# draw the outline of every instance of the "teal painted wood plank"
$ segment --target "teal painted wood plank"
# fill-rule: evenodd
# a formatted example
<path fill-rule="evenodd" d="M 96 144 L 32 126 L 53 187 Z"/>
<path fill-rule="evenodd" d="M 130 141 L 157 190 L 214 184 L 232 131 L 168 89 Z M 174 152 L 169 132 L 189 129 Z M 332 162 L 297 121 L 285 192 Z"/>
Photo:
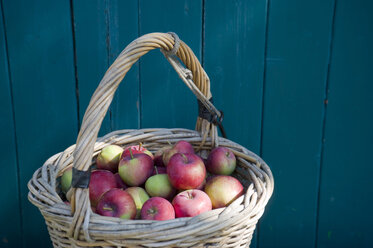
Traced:
<path fill-rule="evenodd" d="M 177 74 L 158 49 L 151 52 L 143 57 L 140 62 L 141 98 L 141 123 L 142 127 L 161 127 L 165 128 L 178 127 L 194 129 L 197 116 L 197 101 L 195 97 L 183 82 L 179 78 Z M 144 34 L 152 32 L 165 32 L 172 31 L 178 34 L 180 38 L 192 49 L 198 58 L 200 58 L 201 52 L 202 16 L 202 5 L 201 1 L 184 0 L 182 1 L 140 0 L 140 33 Z"/>
<path fill-rule="evenodd" d="M 125 47 L 131 42 L 139 36 L 138 31 L 138 1 L 109 0 L 108 3 L 109 31 L 110 45 L 109 56 L 110 65 Z M 135 63 L 132 67 L 123 80 L 117 90 L 111 107 L 112 117 L 112 126 L 113 130 L 133 128 L 140 128 L 140 103 L 139 68 L 139 63 Z"/>
<path fill-rule="evenodd" d="M 20 185 L 23 221 L 22 238 L 23 247 L 51 247 L 51 243 L 42 217 L 37 208 L 27 201 L 28 188 L 26 184 L 36 169 L 41 166 L 46 159 L 75 142 L 77 134 L 77 106 L 75 92 L 72 28 L 70 14 L 70 6 L 68 1 L 51 2 L 47 1 L 15 1 L 4 1 L 4 9 L 11 77 L 13 89 L 15 116 L 20 174 Z"/>
<path fill-rule="evenodd" d="M 373 149 L 373 100 L 372 96 L 373 88 L 372 64 L 373 50 L 373 36 L 372 32 L 373 26 L 373 1 L 337 1 L 335 19 L 329 80 L 328 102 L 326 115 L 325 136 L 320 193 L 320 202 L 318 236 L 318 247 L 373 247 L 373 231 L 372 227 L 373 215 L 371 208 L 373 201 L 371 196 L 373 195 L 372 180 L 373 169 L 371 156 Z"/>
<path fill-rule="evenodd" d="M 0 175 L 3 175 L 2 180 L 3 189 L 0 192 L 0 207 L 1 205 L 0 223 L 4 223 L 0 227 L 0 247 L 12 247 L 16 248 L 21 246 L 21 218 L 19 194 L 16 145 L 13 113 L 12 108 L 11 90 L 8 69 L 8 65 L 5 34 L 3 19 L 2 5 L 1 4 L 0 15 L 0 97 L 1 101 L 0 108 L 1 117 L 0 122 L 0 136 L 2 140 L 0 144 L 1 158 Z"/>
<path fill-rule="evenodd" d="M 316 218 L 323 117 L 323 106 L 327 73 L 328 56 L 333 10 L 333 1 L 320 1 L 272 0 L 269 4 L 269 13 L 267 37 L 266 67 L 265 84 L 264 90 L 262 156 L 271 167 L 275 178 L 275 189 L 274 193 L 261 222 L 259 236 L 259 247 L 315 247 L 316 229 Z"/>
<path fill-rule="evenodd" d="M 80 118 L 82 119 L 92 95 L 102 78 L 104 74 L 111 64 L 123 49 L 134 39 L 138 37 L 138 5 L 136 1 L 127 2 L 114 0 L 96 1 L 84 0 L 86 1 L 73 1 L 75 31 L 76 57 L 77 63 L 77 72 L 79 92 L 79 103 Z M 99 135 L 101 136 L 113 130 L 128 128 L 138 128 L 139 113 L 138 109 L 139 103 L 139 92 L 138 65 L 136 64 L 129 72 L 118 89 L 112 104 L 102 124 Z"/>
<path fill-rule="evenodd" d="M 224 125 L 229 139 L 233 140 L 243 145 L 259 155 L 260 149 L 261 119 L 262 107 L 262 96 L 264 61 L 266 20 L 266 1 L 213 1 L 207 0 L 205 3 L 205 31 L 204 60 L 205 68 L 210 77 L 211 82 L 212 92 L 216 106 L 224 111 Z M 250 247 L 256 247 L 256 237 L 255 233 Z"/>
<path fill-rule="evenodd" d="M 74 27 L 75 35 L 76 57 L 76 63 L 79 94 L 79 113 L 80 121 L 82 121 L 85 111 L 94 92 L 102 78 L 106 70 L 109 66 L 108 51 L 109 42 L 108 37 L 108 30 L 107 7 L 106 1 L 97 0 L 95 1 L 88 0 L 78 1 L 74 0 L 73 3 Z M 99 134 L 101 136 L 111 131 L 110 115 L 111 109 L 103 120 Z"/>

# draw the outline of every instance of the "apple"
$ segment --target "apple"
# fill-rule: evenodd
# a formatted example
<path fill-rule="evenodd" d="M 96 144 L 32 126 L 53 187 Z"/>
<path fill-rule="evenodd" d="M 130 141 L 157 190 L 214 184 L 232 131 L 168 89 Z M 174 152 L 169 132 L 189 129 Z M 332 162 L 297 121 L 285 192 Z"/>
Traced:
<path fill-rule="evenodd" d="M 117 183 L 115 177 L 113 173 L 107 170 L 96 170 L 91 173 L 89 187 L 89 196 L 91 203 L 91 205 L 95 208 L 101 196 L 107 191 L 113 188 L 117 188 Z"/>
<path fill-rule="evenodd" d="M 121 159 L 122 159 L 127 156 L 130 156 L 130 151 L 131 149 L 133 155 L 134 154 L 144 153 L 151 157 L 153 160 L 154 158 L 154 157 L 152 153 L 141 145 L 143 144 L 141 143 L 138 145 L 132 146 L 125 148 L 122 154 Z"/>
<path fill-rule="evenodd" d="M 97 205 L 96 212 L 97 213 L 103 216 L 118 217 L 124 219 L 135 219 L 137 211 L 135 203 L 133 199 L 129 193 L 121 189 L 114 188 L 110 190 L 103 194 Z"/>
<path fill-rule="evenodd" d="M 164 165 L 166 165 L 167 166 L 172 156 L 177 153 L 187 153 L 194 154 L 194 150 L 192 145 L 188 142 L 186 141 L 180 140 L 170 149 L 164 152 L 162 157 Z"/>
<path fill-rule="evenodd" d="M 207 179 L 205 178 L 201 184 L 197 187 L 196 188 L 196 189 L 201 190 L 203 190 L 205 186 L 206 182 Z"/>
<path fill-rule="evenodd" d="M 119 173 L 115 173 L 114 175 L 116 180 L 117 186 L 117 188 L 125 190 L 127 187 L 127 186 L 123 181 L 120 176 Z"/>
<path fill-rule="evenodd" d="M 119 174 L 122 179 L 126 185 L 133 186 L 138 186 L 142 184 L 149 178 L 152 173 L 153 169 L 153 161 L 151 157 L 143 153 L 132 154 L 132 150 L 130 148 L 130 156 L 127 156 L 121 159 L 119 163 Z"/>
<path fill-rule="evenodd" d="M 149 195 L 147 193 L 143 188 L 139 187 L 130 187 L 125 190 L 125 191 L 130 194 L 134 201 L 136 206 L 137 211 L 136 215 L 136 219 L 140 218 L 141 213 L 141 209 L 144 203 L 149 199 Z"/>
<path fill-rule="evenodd" d="M 154 164 L 159 167 L 163 167 L 165 166 L 163 162 L 162 155 L 163 157 L 163 153 L 159 155 L 155 154 L 154 159 Z"/>
<path fill-rule="evenodd" d="M 164 146 L 160 149 L 154 154 L 154 164 L 157 166 L 162 167 L 166 165 L 163 162 L 163 154 L 167 151 L 171 149 L 173 147 L 170 145 L 166 145 L 168 146 Z"/>
<path fill-rule="evenodd" d="M 118 170 L 118 166 L 123 149 L 122 147 L 115 145 L 109 145 L 105 147 L 101 150 L 101 151 L 97 158 L 96 163 L 98 169 L 101 169 L 108 170 L 114 173 Z"/>
<path fill-rule="evenodd" d="M 167 173 L 169 177 L 170 181 L 174 188 L 179 189 L 194 189 L 200 186 L 203 182 L 206 176 L 206 169 L 204 164 L 201 158 L 194 154 L 188 154 L 178 153 L 173 155 L 169 162 L 167 166 Z"/>
<path fill-rule="evenodd" d="M 174 219 L 175 217 L 175 212 L 173 207 L 171 203 L 165 199 L 161 197 L 153 197 L 151 198 L 145 202 L 141 210 L 141 219 L 148 220 L 167 220 Z"/>
<path fill-rule="evenodd" d="M 232 174 L 236 167 L 236 158 L 232 151 L 229 149 L 225 147 L 218 147 L 214 149 L 213 149 L 209 155 L 207 161 L 206 165 L 206 169 L 211 173 L 219 175 L 228 175 Z"/>
<path fill-rule="evenodd" d="M 153 175 L 162 174 L 167 174 L 167 171 L 166 167 L 164 167 L 154 166 L 153 172 L 152 173 L 152 177 Z"/>
<path fill-rule="evenodd" d="M 64 171 L 64 172 L 61 178 L 61 186 L 62 192 L 66 194 L 70 188 L 71 187 L 72 177 L 72 167 L 71 167 Z"/>
<path fill-rule="evenodd" d="M 191 189 L 182 192 L 175 196 L 172 202 L 175 212 L 176 217 L 193 217 L 202 213 L 208 211 L 212 209 L 212 204 L 210 199 L 208 195 L 204 192 L 200 190 L 196 189 Z"/>
<path fill-rule="evenodd" d="M 167 174 L 158 174 L 148 178 L 145 184 L 145 188 L 147 192 L 148 192 L 150 196 L 154 197 L 156 196 L 166 198 L 166 199 L 170 199 L 175 195 L 176 189 L 172 187 Z"/>
<path fill-rule="evenodd" d="M 220 175 L 212 178 L 206 183 L 205 187 L 205 191 L 211 200 L 213 209 L 229 206 L 228 205 L 244 193 L 244 189 L 241 183 L 235 178 L 231 176 Z"/>

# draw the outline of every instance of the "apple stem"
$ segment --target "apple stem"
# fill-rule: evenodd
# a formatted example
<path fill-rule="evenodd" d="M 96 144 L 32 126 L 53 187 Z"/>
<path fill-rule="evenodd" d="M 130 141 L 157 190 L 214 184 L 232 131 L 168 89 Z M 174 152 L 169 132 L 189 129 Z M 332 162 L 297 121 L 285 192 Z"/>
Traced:
<path fill-rule="evenodd" d="M 103 207 L 103 210 L 110 211 L 114 210 L 110 207 Z"/>
<path fill-rule="evenodd" d="M 142 142 L 139 142 L 139 151 L 140 151 L 142 146 Z"/>
<path fill-rule="evenodd" d="M 131 159 L 134 159 L 133 155 L 132 148 L 129 149 L 130 153 Z"/>
<path fill-rule="evenodd" d="M 158 171 L 157 166 L 153 166 L 155 167 L 155 171 L 157 175 L 159 174 Z"/>
<path fill-rule="evenodd" d="M 189 199 L 193 199 L 193 197 L 191 191 L 189 191 L 187 192 Z"/>
<path fill-rule="evenodd" d="M 184 155 L 186 154 L 180 153 L 183 157 L 184 158 L 184 162 L 187 163 L 188 163 L 188 158 Z"/>

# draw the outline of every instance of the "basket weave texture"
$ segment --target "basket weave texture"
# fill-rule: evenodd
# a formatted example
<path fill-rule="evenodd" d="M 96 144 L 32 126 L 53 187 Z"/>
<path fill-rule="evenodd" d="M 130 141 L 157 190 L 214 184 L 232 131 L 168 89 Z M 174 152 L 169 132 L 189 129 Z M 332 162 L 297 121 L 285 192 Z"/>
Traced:
<path fill-rule="evenodd" d="M 218 118 L 222 115 L 209 100 L 212 96 L 210 90 L 210 81 L 192 50 L 173 33 L 152 33 L 140 37 L 128 45 L 109 68 L 92 97 L 85 113 L 76 144 L 48 159 L 41 168 L 37 169 L 28 184 L 29 192 L 28 198 L 41 212 L 45 220 L 54 247 L 249 247 L 258 219 L 262 216 L 265 207 L 273 192 L 274 182 L 270 168 L 261 158 L 242 146 L 227 139 L 219 137 L 215 123 L 199 117 L 197 118 L 196 131 L 184 129 L 159 129 L 119 130 L 97 138 L 102 121 L 112 101 L 115 91 L 129 69 L 141 56 L 154 49 L 159 48 L 184 82 L 206 108 Z M 211 149 L 218 146 L 228 147 L 236 154 L 238 164 L 233 176 L 240 180 L 245 188 L 245 194 L 238 198 L 227 207 L 212 210 L 194 217 L 181 218 L 165 221 L 125 220 L 97 215 L 91 211 L 88 189 L 72 188 L 68 193 L 70 204 L 64 203 L 60 196 L 60 186 L 57 179 L 66 169 L 73 167 L 82 171 L 89 170 L 100 150 L 111 143 L 124 147 L 142 142 L 144 147 L 154 152 L 169 144 L 173 144 L 180 140 L 185 140 L 191 143 L 201 156 L 206 156 Z"/>

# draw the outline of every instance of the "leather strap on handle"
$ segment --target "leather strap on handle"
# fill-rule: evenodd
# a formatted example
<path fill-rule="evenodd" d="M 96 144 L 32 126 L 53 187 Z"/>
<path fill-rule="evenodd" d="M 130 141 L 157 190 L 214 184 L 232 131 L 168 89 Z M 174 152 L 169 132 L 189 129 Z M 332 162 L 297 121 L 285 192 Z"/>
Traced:
<path fill-rule="evenodd" d="M 98 87 L 94 93 L 86 110 L 78 137 L 76 143 L 76 147 L 74 153 L 74 168 L 81 171 L 87 171 L 91 164 L 94 147 L 100 127 L 114 96 L 115 91 L 126 74 L 135 62 L 142 56 L 151 50 L 160 48 L 168 60 L 175 69 L 181 78 L 192 91 L 205 107 L 210 109 L 215 112 L 219 118 L 221 113 L 208 101 L 212 96 L 210 90 L 210 82 L 208 77 L 191 49 L 174 34 L 164 33 L 151 33 L 142 36 L 136 39 L 125 48 L 106 72 Z M 75 239 L 77 239 L 82 229 L 86 241 L 90 240 L 88 228 L 91 213 L 88 188 L 72 188 L 70 192 L 71 198 L 71 206 L 74 214 L 69 234 Z M 217 129 L 215 125 L 204 119 L 197 118 L 196 130 L 200 132 L 204 139 L 209 135 L 212 139 L 213 145 L 217 146 Z M 180 62 L 180 61 L 186 66 L 184 67 Z M 178 47 L 175 47 L 175 42 Z"/>

